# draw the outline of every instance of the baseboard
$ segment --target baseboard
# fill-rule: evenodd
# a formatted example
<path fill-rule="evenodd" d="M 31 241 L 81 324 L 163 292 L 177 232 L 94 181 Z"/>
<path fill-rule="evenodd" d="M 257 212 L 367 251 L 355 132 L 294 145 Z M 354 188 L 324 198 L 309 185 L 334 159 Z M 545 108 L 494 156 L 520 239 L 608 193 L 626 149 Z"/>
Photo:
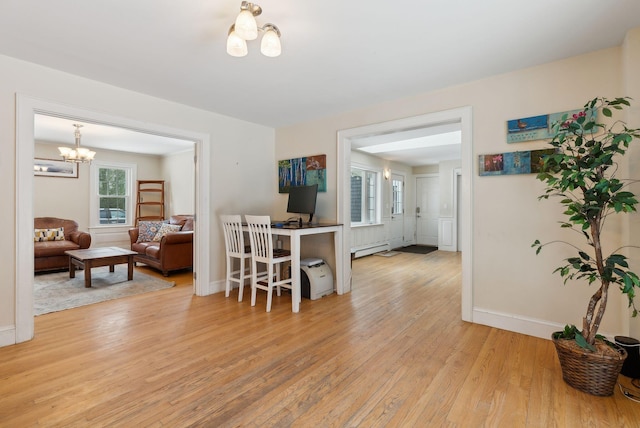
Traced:
<path fill-rule="evenodd" d="M 0 347 L 12 345 L 16 344 L 16 335 L 15 326 L 5 326 L 0 328 Z"/>
<path fill-rule="evenodd" d="M 520 315 L 496 312 L 474 307 L 473 314 L 473 323 L 485 325 L 492 327 L 545 339 L 551 339 L 552 333 L 563 330 L 566 324 L 561 324 L 539 319 L 525 317 Z M 613 342 L 616 335 L 623 335 L 628 333 L 620 332 L 615 333 L 603 331 L 597 332 Z"/>
<path fill-rule="evenodd" d="M 479 308 L 474 308 L 473 313 L 473 322 L 475 323 L 532 336 L 546 339 L 550 339 L 552 333 L 563 329 L 565 325 L 562 325 L 539 319 L 525 317 L 520 315 L 504 313 L 486 310 Z"/>
<path fill-rule="evenodd" d="M 204 296 L 214 294 L 220 292 L 225 291 L 226 286 L 225 282 L 227 281 L 225 280 L 216 280 L 218 281 L 209 282 L 209 283 L 205 285 L 202 296 Z"/>
<path fill-rule="evenodd" d="M 354 254 L 354 258 L 357 258 L 377 253 L 383 251 L 388 251 L 390 248 L 388 243 L 382 243 L 384 244 L 375 245 L 363 248 L 362 247 L 357 249 L 355 248 L 350 251 Z"/>

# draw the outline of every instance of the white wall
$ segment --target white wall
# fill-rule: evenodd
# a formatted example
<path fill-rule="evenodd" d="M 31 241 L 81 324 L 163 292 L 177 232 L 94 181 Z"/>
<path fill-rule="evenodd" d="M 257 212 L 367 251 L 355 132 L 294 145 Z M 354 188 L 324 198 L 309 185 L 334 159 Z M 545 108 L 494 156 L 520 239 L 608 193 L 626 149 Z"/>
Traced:
<path fill-rule="evenodd" d="M 193 214 L 195 211 L 195 182 L 194 159 L 194 150 L 189 150 L 178 153 L 162 157 L 162 165 L 161 169 L 167 192 L 166 203 L 168 216 L 179 214 Z"/>
<path fill-rule="evenodd" d="M 454 170 L 461 167 L 461 160 L 456 160 L 444 161 L 440 163 L 438 168 L 440 189 L 440 217 L 451 218 L 449 217 L 454 217 L 454 193 L 453 188 L 455 183 L 454 180 Z"/>
<path fill-rule="evenodd" d="M 275 133 L 273 129 L 104 84 L 4 56 L 0 56 L 0 124 L 0 149 L 3 154 L 0 158 L 0 193 L 8 208 L 0 211 L 0 222 L 9 226 L 0 245 L 0 271 L 3 275 L 0 284 L 0 344 L 6 344 L 15 327 L 16 283 L 16 236 L 14 228 L 21 208 L 15 206 L 16 196 L 16 94 L 20 93 L 35 98 L 146 123 L 208 135 L 210 140 L 210 236 L 211 247 L 209 283 L 221 282 L 224 277 L 224 246 L 217 215 L 224 212 L 247 212 L 255 210 L 269 210 L 277 193 L 274 150 Z M 272 181 L 257 177 L 273 177 Z"/>
<path fill-rule="evenodd" d="M 593 53 L 493 77 L 351 112 L 276 130 L 276 157 L 281 158 L 301 156 L 308 152 L 323 152 L 327 154 L 330 199 L 323 202 L 324 217 L 336 218 L 335 174 L 337 161 L 336 133 L 342 130 L 471 105 L 473 111 L 473 160 L 481 154 L 543 148 L 547 143 L 533 142 L 510 145 L 506 143 L 506 120 L 579 108 L 588 100 L 597 96 L 614 97 L 624 95 L 622 82 L 639 80 L 635 67 L 624 74 L 621 65 L 622 48 L 612 48 Z M 562 279 L 551 272 L 569 252 L 560 248 L 551 248 L 536 257 L 530 246 L 537 237 L 543 241 L 556 239 L 562 232 L 555 221 L 561 218 L 560 205 L 552 202 L 537 202 L 544 186 L 531 175 L 480 177 L 474 160 L 471 181 L 474 216 L 472 220 L 473 263 L 472 274 L 474 321 L 531 334 L 545 336 L 564 323 L 581 324 L 588 297 L 593 290 L 583 284 L 562 285 Z M 629 327 L 628 312 L 620 310 L 623 299 L 615 294 L 601 330 L 605 334 L 627 332 Z M 614 248 L 625 240 L 616 231 L 608 246 Z M 637 50 L 632 56 L 638 58 Z M 636 179 L 640 171 L 635 170 Z"/>
<path fill-rule="evenodd" d="M 277 130 L 170 102 L 0 55 L 0 150 L 0 194 L 9 205 L 16 202 L 15 127 L 15 107 L 16 93 L 124 118 L 207 134 L 211 142 L 211 260 L 210 282 L 223 278 L 223 250 L 217 215 L 222 213 L 271 211 L 272 216 L 286 212 L 286 195 L 277 194 L 276 160 L 323 153 L 327 155 L 327 192 L 318 196 L 318 217 L 322 220 L 335 220 L 337 216 L 336 180 L 337 156 L 336 133 L 341 130 L 465 106 L 473 108 L 473 155 L 512 150 L 516 147 L 530 150 L 546 146 L 542 143 L 505 144 L 505 122 L 510 119 L 578 108 L 591 97 L 631 95 L 639 102 L 640 30 L 629 32 L 622 47 L 605 50 L 386 103 L 347 113 Z M 472 172 L 473 210 L 473 287 L 474 321 L 526 332 L 537 332 L 569 322 L 579 324 L 591 290 L 581 284 L 563 286 L 560 278 L 550 274 L 566 251 L 551 249 L 536 258 L 529 245 L 536 238 L 543 240 L 553 239 L 561 233 L 554 221 L 560 218 L 559 205 L 536 201 L 543 187 L 532 176 L 478 177 L 475 164 Z M 0 344 L 15 323 L 15 231 L 9 227 L 0 246 L 0 270 L 4 274 L 0 285 Z M 623 299 L 614 297 L 602 327 L 602 333 L 628 333 L 631 324 Z M 637 242 L 640 237 L 639 220 L 633 215 L 631 222 L 624 225 L 629 234 L 618 234 L 606 243 L 608 247 Z M 0 210 L 0 224 L 15 225 L 19 210 Z M 318 240 L 318 251 L 332 257 L 331 242 Z M 638 126 L 638 103 L 628 120 Z M 636 180 L 640 174 L 639 168 L 628 168 Z"/>
<path fill-rule="evenodd" d="M 351 228 L 351 250 L 358 250 L 358 255 L 366 255 L 388 249 L 390 232 L 391 208 L 391 181 L 381 178 L 381 224 L 356 226 Z M 389 161 L 354 149 L 351 154 L 352 165 L 365 166 L 380 172 L 381 176 L 385 170 L 389 170 L 393 173 L 397 173 L 405 176 L 405 220 L 408 229 L 416 225 L 411 216 L 415 209 L 415 192 L 411 167 L 401 163 Z"/>
<path fill-rule="evenodd" d="M 629 126 L 640 129 L 640 78 L 636 77 L 640 68 L 640 27 L 628 32 L 623 45 L 622 56 L 622 76 L 629 76 L 622 81 L 622 93 L 632 98 L 634 102 L 631 109 L 627 110 L 626 120 Z M 634 144 L 630 148 L 623 171 L 627 177 L 633 175 L 628 171 L 635 172 L 633 176 L 637 177 L 638 171 L 640 171 L 640 144 Z M 623 236 L 627 236 L 630 244 L 640 242 L 640 213 L 636 212 L 630 216 L 630 220 L 623 230 Z M 640 317 L 630 319 L 629 336 L 640 339 Z M 640 266 L 640 252 L 636 250 L 629 253 L 634 266 Z M 636 195 L 640 194 L 640 184 L 636 183 L 631 187 Z M 636 299 L 636 306 L 640 306 L 640 299 Z M 622 307 L 621 311 L 629 310 Z"/>
<path fill-rule="evenodd" d="M 34 217 L 53 217 L 73 219 L 78 222 L 80 230 L 88 231 L 90 224 L 89 218 L 90 198 L 90 164 L 79 164 L 78 178 L 67 178 L 40 176 L 34 177 Z M 105 150 L 100 150 L 96 157 L 96 161 L 103 161 L 137 164 L 138 179 L 155 180 L 163 179 L 161 167 L 161 156 L 137 154 Z M 35 157 L 49 159 L 59 159 L 59 153 L 56 145 L 49 143 L 35 142 Z M 135 205 L 135 194 L 132 201 Z"/>

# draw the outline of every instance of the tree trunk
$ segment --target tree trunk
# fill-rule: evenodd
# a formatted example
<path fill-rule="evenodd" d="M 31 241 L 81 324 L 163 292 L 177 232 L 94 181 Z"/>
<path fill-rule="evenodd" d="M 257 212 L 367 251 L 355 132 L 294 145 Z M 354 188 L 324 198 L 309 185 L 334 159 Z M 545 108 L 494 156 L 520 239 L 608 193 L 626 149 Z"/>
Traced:
<path fill-rule="evenodd" d="M 590 345 L 594 345 L 596 335 L 605 312 L 608 299 L 608 295 L 609 281 L 604 279 L 604 263 L 600 238 L 601 213 L 598 213 L 594 218 L 590 220 L 590 228 L 592 243 L 594 249 L 596 265 L 601 281 L 601 285 L 594 295 L 590 299 L 585 318 L 583 320 L 583 328 L 582 335 Z"/>

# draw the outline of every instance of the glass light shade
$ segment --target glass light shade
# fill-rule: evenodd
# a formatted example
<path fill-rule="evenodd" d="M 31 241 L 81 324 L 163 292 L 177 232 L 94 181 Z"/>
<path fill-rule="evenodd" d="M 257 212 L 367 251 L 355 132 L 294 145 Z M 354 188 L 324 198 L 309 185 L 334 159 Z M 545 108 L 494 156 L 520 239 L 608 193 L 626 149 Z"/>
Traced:
<path fill-rule="evenodd" d="M 90 162 L 94 159 L 96 152 L 90 150 L 85 148 L 81 148 L 73 149 L 66 147 L 59 147 L 60 155 L 65 161 L 72 162 Z"/>
<path fill-rule="evenodd" d="M 66 157 L 74 150 L 68 147 L 58 147 L 59 153 L 60 151 L 60 156 L 65 157 Z"/>
<path fill-rule="evenodd" d="M 227 41 L 227 53 L 232 56 L 237 57 L 242 57 L 246 56 L 248 51 L 246 41 L 239 37 L 237 35 L 235 31 L 232 31 L 229 35 Z"/>
<path fill-rule="evenodd" d="M 245 40 L 253 40 L 257 38 L 258 34 L 257 24 L 255 19 L 253 15 L 250 11 L 245 9 L 240 12 L 236 19 L 235 24 L 235 31 L 237 36 Z"/>
<path fill-rule="evenodd" d="M 281 53 L 281 46 L 280 39 L 276 32 L 272 29 L 268 29 L 262 38 L 261 43 L 261 51 L 263 55 L 270 57 L 278 57 Z"/>

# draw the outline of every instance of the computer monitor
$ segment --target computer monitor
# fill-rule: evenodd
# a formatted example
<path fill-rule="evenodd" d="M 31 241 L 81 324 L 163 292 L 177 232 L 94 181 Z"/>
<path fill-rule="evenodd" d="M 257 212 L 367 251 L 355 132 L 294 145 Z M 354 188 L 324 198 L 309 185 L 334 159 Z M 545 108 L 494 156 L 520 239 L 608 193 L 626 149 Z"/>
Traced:
<path fill-rule="evenodd" d="M 287 209 L 287 213 L 304 214 L 309 214 L 309 223 L 311 223 L 315 211 L 318 185 L 314 184 L 315 185 L 303 186 L 294 186 L 290 187 Z"/>

